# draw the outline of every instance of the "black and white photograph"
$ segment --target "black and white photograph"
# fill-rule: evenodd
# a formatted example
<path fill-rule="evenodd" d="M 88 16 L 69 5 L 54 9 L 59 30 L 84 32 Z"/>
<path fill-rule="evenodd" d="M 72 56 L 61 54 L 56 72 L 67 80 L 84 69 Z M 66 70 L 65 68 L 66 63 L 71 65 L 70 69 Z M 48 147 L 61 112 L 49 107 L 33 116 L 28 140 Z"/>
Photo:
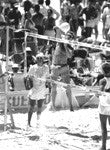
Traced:
<path fill-rule="evenodd" d="M 110 0 L 0 0 L 0 150 L 72 150 L 110 150 L 110 78 Z"/>

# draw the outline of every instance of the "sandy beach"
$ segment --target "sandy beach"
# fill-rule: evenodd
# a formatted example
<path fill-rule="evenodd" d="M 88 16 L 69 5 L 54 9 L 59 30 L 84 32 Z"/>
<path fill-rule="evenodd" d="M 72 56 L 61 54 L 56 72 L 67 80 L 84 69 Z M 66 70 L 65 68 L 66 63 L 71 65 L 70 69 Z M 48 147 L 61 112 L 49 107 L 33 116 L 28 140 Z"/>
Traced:
<path fill-rule="evenodd" d="M 11 129 L 9 124 L 7 130 L 8 131 L 3 131 L 3 123 L 4 117 L 1 113 L 0 118 L 0 150 L 32 150 L 30 149 L 37 150 L 89 150 L 99 150 L 101 143 L 101 134 L 99 118 L 98 109 L 96 108 L 85 108 L 81 109 L 77 109 L 73 112 L 68 111 L 70 110 L 50 111 L 46 109 L 42 113 L 39 125 L 37 123 L 36 115 L 35 111 L 32 117 L 32 127 L 27 129 L 27 112 L 23 113 L 13 113 L 13 115 L 15 123 L 15 129 Z M 107 150 L 110 150 L 110 127 L 108 124 L 108 133 L 107 146 Z M 8 123 L 10 123 L 10 117 L 8 114 Z"/>

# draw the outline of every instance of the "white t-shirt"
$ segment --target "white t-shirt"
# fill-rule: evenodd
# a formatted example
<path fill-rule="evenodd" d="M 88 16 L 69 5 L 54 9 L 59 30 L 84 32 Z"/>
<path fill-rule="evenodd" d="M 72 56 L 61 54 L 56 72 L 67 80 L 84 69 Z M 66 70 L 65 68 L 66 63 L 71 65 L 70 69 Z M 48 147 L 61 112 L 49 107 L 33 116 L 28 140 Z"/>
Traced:
<path fill-rule="evenodd" d="M 28 96 L 33 100 L 35 100 L 44 99 L 46 94 L 47 90 L 45 87 L 45 81 L 42 81 L 37 78 L 40 78 L 45 80 L 49 75 L 49 67 L 47 65 L 39 66 L 36 64 L 32 66 L 31 66 L 29 70 L 28 75 L 33 77 L 33 87 L 29 92 Z"/>

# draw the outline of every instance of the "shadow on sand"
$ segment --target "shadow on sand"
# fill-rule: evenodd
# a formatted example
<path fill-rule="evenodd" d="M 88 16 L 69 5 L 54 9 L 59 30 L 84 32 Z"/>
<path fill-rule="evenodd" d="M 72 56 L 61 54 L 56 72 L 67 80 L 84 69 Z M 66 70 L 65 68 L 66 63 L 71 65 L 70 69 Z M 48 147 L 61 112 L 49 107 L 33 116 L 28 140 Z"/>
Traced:
<path fill-rule="evenodd" d="M 95 141 L 99 142 L 101 140 L 102 136 L 97 135 L 89 136 L 83 135 L 79 133 L 73 133 L 67 132 L 65 133 L 71 136 L 74 136 L 82 138 L 90 138 Z M 107 139 L 108 141 L 110 138 L 110 136 L 108 136 Z M 109 148 L 109 150 L 110 150 L 110 149 Z"/>

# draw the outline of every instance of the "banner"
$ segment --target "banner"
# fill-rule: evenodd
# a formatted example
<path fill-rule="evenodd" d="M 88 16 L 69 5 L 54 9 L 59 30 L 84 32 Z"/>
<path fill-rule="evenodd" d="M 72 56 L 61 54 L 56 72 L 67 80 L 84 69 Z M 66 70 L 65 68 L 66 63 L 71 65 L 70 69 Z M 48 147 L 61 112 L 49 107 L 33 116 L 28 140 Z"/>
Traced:
<path fill-rule="evenodd" d="M 77 108 L 78 106 L 79 108 L 83 106 L 83 105 L 87 106 L 85 105 L 89 106 L 94 105 L 98 105 L 99 101 L 97 97 L 93 94 L 95 93 L 91 91 L 91 92 L 84 90 L 80 89 L 82 88 L 73 87 L 72 89 L 71 87 L 72 97 L 72 102 L 73 106 Z M 26 91 L 18 91 L 8 92 L 8 102 L 11 106 L 12 109 L 21 108 L 27 108 L 28 106 L 28 99 L 27 94 L 28 96 L 28 91 L 24 90 Z M 56 101 L 55 103 L 56 107 L 67 108 L 69 107 L 68 99 L 67 97 L 65 87 L 64 89 L 61 85 L 61 87 L 58 86 L 57 88 L 57 92 Z M 6 94 L 4 93 L 0 93 L 0 110 L 4 110 L 5 106 L 4 106 L 6 98 Z"/>
<path fill-rule="evenodd" d="M 11 105 L 11 108 L 26 108 L 28 103 L 28 98 L 27 97 L 28 91 L 15 91 L 11 92 L 8 92 L 7 98 L 8 96 L 8 101 Z M 4 93 L 0 93 L 0 110 L 3 110 L 4 108 L 4 106 L 6 98 L 6 94 Z"/>

